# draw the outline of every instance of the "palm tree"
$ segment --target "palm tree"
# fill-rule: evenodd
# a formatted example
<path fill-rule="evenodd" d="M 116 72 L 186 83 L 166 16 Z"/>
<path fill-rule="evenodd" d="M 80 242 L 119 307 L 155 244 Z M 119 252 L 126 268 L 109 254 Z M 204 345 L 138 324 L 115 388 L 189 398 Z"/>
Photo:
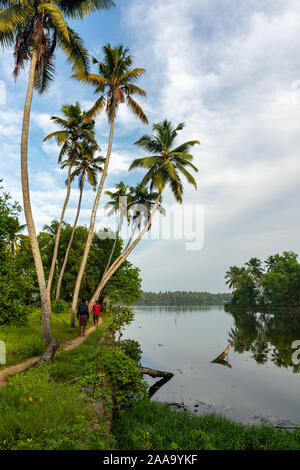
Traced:
<path fill-rule="evenodd" d="M 152 208 L 158 196 L 158 192 L 149 191 L 147 187 L 140 183 L 133 187 L 130 188 L 131 196 L 130 209 L 134 212 L 132 216 L 133 224 L 133 232 L 137 229 L 141 230 L 142 222 L 145 226 L 150 218 Z M 158 211 L 163 215 L 165 215 L 165 211 L 160 203 L 158 205 Z M 149 229 L 151 228 L 149 225 Z"/>
<path fill-rule="evenodd" d="M 22 240 L 23 235 L 21 232 L 25 229 L 26 225 L 27 224 L 22 225 L 18 222 L 20 221 L 15 221 L 16 225 L 15 229 L 14 229 L 13 233 L 10 234 L 7 240 L 7 242 L 6 249 L 12 253 L 13 257 L 19 250 L 19 245 L 21 238 Z"/>
<path fill-rule="evenodd" d="M 138 118 L 147 125 L 148 120 L 142 109 L 131 96 L 137 94 L 141 96 L 146 96 L 146 92 L 134 84 L 145 73 L 145 69 L 139 68 L 132 69 L 133 60 L 128 50 L 121 46 L 112 48 L 109 44 L 103 47 L 104 58 L 102 63 L 93 58 L 94 65 L 95 63 L 98 67 L 99 74 L 93 74 L 82 72 L 75 74 L 74 77 L 80 81 L 94 86 L 95 94 L 100 94 L 94 105 L 87 113 L 87 119 L 94 119 L 105 107 L 110 127 L 109 140 L 107 154 L 102 176 L 96 196 L 92 212 L 88 236 L 80 268 L 78 274 L 74 291 L 72 305 L 71 326 L 75 327 L 75 313 L 82 279 L 85 269 L 93 237 L 98 206 L 107 174 L 112 148 L 115 121 L 118 109 L 120 104 L 125 103 Z"/>
<path fill-rule="evenodd" d="M 236 266 L 232 266 L 229 271 L 226 272 L 225 278 L 227 279 L 226 284 L 230 286 L 228 287 L 231 289 L 235 287 L 238 283 L 240 277 L 243 272 L 245 272 L 245 268 L 244 267 L 240 268 Z"/>
<path fill-rule="evenodd" d="M 141 231 L 142 224 L 147 225 L 149 219 L 151 215 L 151 210 L 158 196 L 157 192 L 151 192 L 140 184 L 138 184 L 134 187 L 130 187 L 128 192 L 128 186 L 121 182 L 115 186 L 117 190 L 114 193 L 110 191 L 106 191 L 106 194 L 110 196 L 111 200 L 106 205 L 106 207 L 111 207 L 109 215 L 120 212 L 120 216 L 118 228 L 112 250 L 111 251 L 110 256 L 102 277 L 101 282 L 105 277 L 108 270 L 111 264 L 112 257 L 115 250 L 117 240 L 125 217 L 126 217 L 129 225 L 132 220 L 132 232 L 128 242 L 123 251 L 126 251 L 132 241 L 137 229 Z M 91 309 L 96 300 L 101 296 L 102 288 L 101 291 L 97 290 L 91 299 L 89 305 Z M 159 212 L 164 215 L 165 211 L 159 202 L 158 208 Z M 151 228 L 148 225 L 148 230 Z"/>
<path fill-rule="evenodd" d="M 148 230 L 161 201 L 161 195 L 166 186 L 169 185 L 176 201 L 182 204 L 183 188 L 183 184 L 179 175 L 182 174 L 190 184 L 197 188 L 196 181 L 186 167 L 191 168 L 197 173 L 198 169 L 192 163 L 194 157 L 189 152 L 190 148 L 197 144 L 201 144 L 198 140 L 188 141 L 172 149 L 178 132 L 183 129 L 184 124 L 180 124 L 174 129 L 170 121 L 164 120 L 163 122 L 153 125 L 153 135 L 149 136 L 144 136 L 135 143 L 145 149 L 152 155 L 142 158 L 134 160 L 129 169 L 144 168 L 148 170 L 141 183 L 144 186 L 150 183 L 150 193 L 154 187 L 158 190 L 156 199 L 150 216 L 145 226 L 133 243 L 125 248 L 119 257 L 115 260 L 98 286 L 92 298 L 97 300 L 103 288 L 114 273 L 127 258 Z"/>
<path fill-rule="evenodd" d="M 86 177 L 91 186 L 96 190 L 97 182 L 97 173 L 103 172 L 102 167 L 105 160 L 101 157 L 94 158 L 94 154 L 99 148 L 97 144 L 92 144 L 88 141 L 86 141 L 78 144 L 77 155 L 76 159 L 73 162 L 73 168 L 75 168 L 71 175 L 71 182 L 78 176 L 78 181 L 80 193 L 79 198 L 77 212 L 74 223 L 73 228 L 59 277 L 56 290 L 56 301 L 59 301 L 61 286 L 69 255 L 81 209 L 82 197 Z M 62 165 L 62 167 L 71 165 L 67 159 Z"/>
<path fill-rule="evenodd" d="M 23 67 L 30 61 L 30 67 L 29 78 L 24 109 L 21 142 L 21 173 L 24 211 L 34 259 L 41 299 L 43 338 L 50 343 L 50 316 L 51 306 L 48 298 L 43 265 L 40 252 L 31 208 L 28 173 L 28 137 L 31 107 L 34 87 L 41 93 L 48 89 L 54 78 L 55 67 L 54 62 L 54 53 L 57 47 L 64 52 L 75 73 L 87 71 L 89 66 L 88 54 L 78 34 L 67 25 L 66 18 L 82 18 L 99 9 L 108 8 L 113 5 L 112 0 L 88 0 L 84 1 L 76 0 L 63 0 L 55 2 L 51 0 L 25 0 L 21 1 L 13 0 L 0 0 L 0 45 L 5 48 L 14 47 L 14 53 L 15 65 L 14 74 L 16 78 Z"/>
<path fill-rule="evenodd" d="M 103 275 L 106 273 L 111 263 L 112 257 L 115 251 L 116 245 L 123 223 L 125 216 L 129 224 L 130 220 L 130 217 L 128 209 L 130 205 L 131 197 L 131 192 L 126 184 L 122 181 L 115 186 L 116 190 L 115 192 L 109 191 L 105 191 L 105 194 L 111 198 L 107 203 L 105 207 L 110 210 L 108 213 L 109 216 L 120 212 L 119 222 L 118 227 L 116 232 L 113 246 L 109 257 L 108 262 Z"/>
<path fill-rule="evenodd" d="M 71 191 L 71 172 L 73 163 L 76 156 L 76 147 L 81 140 L 85 139 L 96 145 L 95 136 L 95 122 L 93 121 L 85 123 L 86 115 L 82 110 L 80 105 L 77 101 L 76 105 L 64 105 L 61 109 L 63 117 L 52 116 L 50 119 L 62 129 L 54 132 L 53 132 L 44 138 L 44 142 L 50 139 L 55 139 L 58 145 L 62 146 L 57 163 L 61 163 L 64 157 L 68 155 L 67 164 L 62 166 L 62 168 L 68 167 L 67 192 L 63 206 L 55 242 L 53 255 L 47 285 L 47 291 L 50 301 L 51 295 L 51 290 L 58 250 L 62 226 Z"/>
<path fill-rule="evenodd" d="M 256 257 L 252 257 L 249 262 L 245 263 L 245 265 L 249 267 L 250 272 L 256 280 L 260 278 L 263 272 L 262 265 L 261 261 L 257 258 Z"/>

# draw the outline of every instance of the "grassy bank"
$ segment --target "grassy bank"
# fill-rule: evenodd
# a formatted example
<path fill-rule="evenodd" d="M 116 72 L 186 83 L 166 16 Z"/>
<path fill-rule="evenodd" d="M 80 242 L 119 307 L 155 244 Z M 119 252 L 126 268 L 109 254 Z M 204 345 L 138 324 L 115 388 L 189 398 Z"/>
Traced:
<path fill-rule="evenodd" d="M 23 361 L 32 357 L 41 355 L 44 351 L 46 346 L 44 341 L 41 336 L 41 314 L 40 310 L 36 309 L 29 315 L 27 325 L 23 326 L 0 326 L 0 340 L 5 342 L 6 348 L 6 365 L 0 365 L 0 370 Z M 53 314 L 53 317 L 51 321 L 51 331 L 52 337 L 60 339 L 62 343 L 72 340 L 78 336 L 78 329 L 70 328 L 70 311 Z"/>
<path fill-rule="evenodd" d="M 39 449 L 95 449 L 114 448 L 114 441 L 106 429 L 101 417 L 95 413 L 93 393 L 87 393 L 82 389 L 92 384 L 94 393 L 101 374 L 98 368 L 97 359 L 99 352 L 99 342 L 108 329 L 110 321 L 109 315 L 105 315 L 103 324 L 79 347 L 71 351 L 61 353 L 56 359 L 54 364 L 50 363 L 11 378 L 6 386 L 0 390 L 0 450 Z"/>
<path fill-rule="evenodd" d="M 105 313 L 102 325 L 78 347 L 55 356 L 55 363 L 49 362 L 39 367 L 30 369 L 26 372 L 12 377 L 4 388 L 0 389 L 0 450 L 51 450 L 55 449 L 62 450 L 74 449 L 78 450 L 115 449 L 117 444 L 110 427 L 113 409 L 117 411 L 132 402 L 133 398 L 145 396 L 146 386 L 138 373 L 136 351 L 131 342 L 115 343 L 114 338 L 116 330 L 129 320 L 130 312 L 125 312 L 121 315 Z"/>
<path fill-rule="evenodd" d="M 122 450 L 137 449 L 152 450 L 170 450 L 175 449 L 188 450 L 285 450 L 300 449 L 300 429 L 291 432 L 277 430 L 269 426 L 262 426 L 252 427 L 232 422 L 222 417 L 211 415 L 200 417 L 193 416 L 189 413 L 173 410 L 167 405 L 161 404 L 147 400 L 140 400 L 131 409 L 121 412 L 115 422 L 114 431 L 118 444 L 118 448 Z"/>

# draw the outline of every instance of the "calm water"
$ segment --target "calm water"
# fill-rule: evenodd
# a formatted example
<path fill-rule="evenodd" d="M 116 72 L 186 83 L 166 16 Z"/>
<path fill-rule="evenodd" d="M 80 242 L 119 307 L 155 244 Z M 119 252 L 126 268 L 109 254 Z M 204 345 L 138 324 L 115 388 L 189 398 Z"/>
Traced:
<path fill-rule="evenodd" d="M 123 339 L 128 338 L 138 340 L 143 350 L 142 366 L 173 372 L 175 376 L 156 393 L 153 399 L 165 402 L 182 402 L 196 413 L 217 412 L 229 418 L 246 423 L 258 423 L 264 420 L 277 424 L 300 423 L 300 367 L 292 365 L 291 354 L 291 345 L 294 340 L 300 339 L 300 317 L 292 314 L 281 317 L 242 313 L 232 315 L 226 312 L 220 307 L 136 307 L 136 321 L 126 329 Z M 232 368 L 220 364 L 210 363 L 227 347 L 229 339 L 233 344 L 227 359 Z M 149 379 L 149 384 L 153 384 L 156 380 Z"/>

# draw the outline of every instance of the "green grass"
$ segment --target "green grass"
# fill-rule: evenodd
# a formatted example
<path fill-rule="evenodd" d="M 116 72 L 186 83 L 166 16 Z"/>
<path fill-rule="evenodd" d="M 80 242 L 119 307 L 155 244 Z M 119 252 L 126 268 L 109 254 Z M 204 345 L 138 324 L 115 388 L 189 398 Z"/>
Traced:
<path fill-rule="evenodd" d="M 0 370 L 23 361 L 32 357 L 41 355 L 44 351 L 46 346 L 45 342 L 42 338 L 41 315 L 40 310 L 36 309 L 29 315 L 28 324 L 24 326 L 0 326 L 0 340 L 4 341 L 6 346 L 6 365 L 0 365 Z M 51 333 L 52 337 L 60 339 L 62 343 L 70 341 L 78 336 L 78 328 L 70 328 L 70 311 L 67 312 L 54 314 L 51 323 Z"/>
<path fill-rule="evenodd" d="M 196 417 L 187 412 L 182 412 L 172 409 L 166 405 L 142 399 L 131 408 L 120 413 L 114 424 L 114 432 L 120 450 L 138 449 L 169 450 L 175 449 L 188 450 L 216 449 L 221 450 L 300 450 L 300 428 L 292 432 L 277 430 L 270 426 L 245 426 L 215 415 L 206 415 L 202 417 Z"/>
<path fill-rule="evenodd" d="M 105 427 L 95 415 L 89 396 L 82 392 L 82 387 L 99 380 L 96 365 L 99 341 L 106 330 L 109 323 L 109 318 L 106 314 L 103 324 L 77 348 L 60 354 L 54 364 L 50 363 L 10 378 L 8 383 L 0 392 L 0 450 L 49 449 L 67 450 L 72 449 L 86 450 L 114 448 L 114 440 L 108 435 Z"/>

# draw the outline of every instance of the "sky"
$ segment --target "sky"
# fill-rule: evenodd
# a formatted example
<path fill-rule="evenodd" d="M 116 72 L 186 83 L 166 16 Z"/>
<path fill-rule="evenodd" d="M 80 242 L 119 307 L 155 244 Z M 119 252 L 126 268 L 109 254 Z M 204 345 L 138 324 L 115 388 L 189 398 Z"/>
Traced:
<path fill-rule="evenodd" d="M 127 172 L 132 159 L 145 156 L 133 143 L 143 135 L 152 133 L 152 124 L 167 118 L 175 125 L 184 121 L 185 127 L 178 136 L 178 142 L 197 138 L 202 144 L 194 148 L 195 163 L 199 170 L 196 177 L 198 190 L 185 184 L 184 204 L 205 209 L 200 232 L 205 234 L 201 249 L 187 250 L 186 239 L 144 240 L 128 259 L 141 269 L 143 290 L 180 290 L 226 292 L 225 273 L 230 266 L 241 265 L 255 255 L 264 261 L 269 255 L 286 251 L 300 252 L 299 191 L 300 167 L 300 4 L 298 0 L 197 0 L 116 0 L 116 9 L 98 13 L 82 21 L 72 22 L 72 26 L 83 37 L 86 46 L 97 59 L 102 59 L 102 46 L 107 43 L 114 45 L 122 44 L 130 49 L 136 67 L 145 67 L 147 72 L 139 85 L 147 91 L 147 97 L 138 100 L 149 117 L 149 126 L 143 125 L 122 105 L 118 116 L 109 175 L 104 189 L 110 189 L 121 180 L 132 185 L 141 180 L 143 171 Z M 61 105 L 80 103 L 86 110 L 94 101 L 92 89 L 71 79 L 71 70 L 59 52 L 56 61 L 56 80 L 49 92 L 42 97 L 37 95 L 33 99 L 29 147 L 29 164 L 32 207 L 37 230 L 59 218 L 64 197 L 66 174 L 57 166 L 58 148 L 54 142 L 42 143 L 43 137 L 55 129 L 48 117 L 60 114 Z M 28 76 L 28 70 L 23 71 L 15 84 L 12 76 L 13 66 L 12 50 L 0 54 L 0 140 L 1 156 L 0 177 L 6 190 L 18 201 L 22 202 L 20 175 L 20 130 Z M 97 136 L 103 156 L 106 151 L 109 127 L 104 114 L 97 119 Z M 88 225 L 94 197 L 93 190 L 86 188 L 79 224 Z M 75 183 L 65 221 L 72 223 L 76 212 L 78 189 Z M 96 229 L 113 225 L 104 210 L 104 197 L 98 211 Z M 163 201 L 167 208 L 175 202 L 167 189 Z"/>

